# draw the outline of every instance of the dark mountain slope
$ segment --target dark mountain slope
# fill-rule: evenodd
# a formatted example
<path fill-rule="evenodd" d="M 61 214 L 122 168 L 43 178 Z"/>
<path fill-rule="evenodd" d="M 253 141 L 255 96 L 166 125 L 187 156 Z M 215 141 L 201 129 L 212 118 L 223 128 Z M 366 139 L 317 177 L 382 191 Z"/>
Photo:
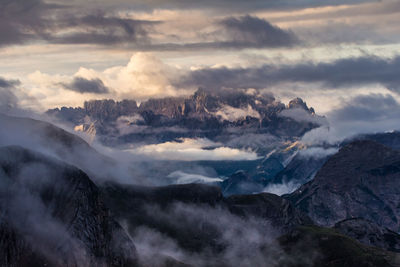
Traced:
<path fill-rule="evenodd" d="M 398 254 L 367 246 L 364 245 L 332 229 L 325 228 L 314 226 L 302 226 L 279 238 L 280 243 L 287 255 L 282 258 L 280 266 L 291 267 L 356 267 L 389 267 L 400 266 Z"/>
<path fill-rule="evenodd" d="M 0 148 L 0 254 L 7 256 L 0 258 L 1 266 L 36 266 L 43 266 L 44 262 L 48 266 L 136 266 L 136 251 L 133 243 L 117 222 L 113 220 L 101 199 L 98 189 L 85 173 L 76 168 L 45 156 L 22 148 L 13 146 Z"/>
<path fill-rule="evenodd" d="M 224 198 L 218 187 L 197 184 L 177 185 L 163 187 L 147 188 L 127 185 L 123 186 L 109 183 L 101 188 L 108 206 L 118 220 L 128 222 L 130 231 L 132 235 L 138 227 L 143 226 L 149 227 L 161 232 L 178 241 L 181 246 L 193 251 L 198 251 L 210 249 L 223 250 L 224 244 L 218 240 L 221 236 L 221 230 L 212 223 L 215 219 L 212 214 L 216 216 L 228 216 L 244 218 L 255 217 L 273 226 L 278 232 L 287 231 L 298 225 L 312 223 L 308 217 L 298 211 L 286 200 L 278 196 L 271 194 L 243 195 Z M 189 219 L 191 211 L 195 211 L 210 213 L 209 217 L 194 217 L 196 223 Z"/>
<path fill-rule="evenodd" d="M 244 262 L 244 266 L 283 266 L 287 267 L 318 266 L 400 266 L 396 253 L 388 252 L 384 250 L 363 245 L 354 239 L 346 236 L 337 230 L 314 226 L 309 218 L 299 211 L 288 201 L 281 197 L 271 194 L 237 195 L 223 198 L 218 188 L 209 186 L 196 184 L 151 188 L 147 188 L 114 184 L 107 184 L 102 188 L 107 204 L 118 219 L 125 222 L 130 233 L 134 235 L 149 228 L 153 231 L 162 233 L 168 239 L 173 240 L 190 255 L 185 259 L 196 266 L 235 266 Z M 262 263 L 258 262 L 253 265 L 249 265 L 249 258 L 254 259 L 261 256 Z M 257 235 L 262 233 L 265 243 L 258 243 Z M 241 256 L 235 259 L 235 265 L 223 256 L 234 257 Z M 197 259 L 197 253 L 201 253 L 201 260 Z M 232 239 L 226 239 L 227 233 Z M 251 242 L 243 236 L 241 234 L 245 235 Z M 238 247 L 233 246 L 236 242 Z M 274 241 L 276 237 L 278 244 Z"/>
<path fill-rule="evenodd" d="M 112 169 L 116 164 L 112 159 L 101 154 L 91 147 L 88 143 L 78 136 L 70 133 L 50 123 L 28 118 L 16 117 L 0 114 L 0 146 L 17 145 L 25 147 L 29 149 L 40 151 L 60 159 L 83 170 L 92 177 L 98 179 L 102 179 L 113 175 L 109 173 L 104 173 L 108 169 Z M 98 170 L 104 170 L 100 173 Z"/>
<path fill-rule="evenodd" d="M 326 226 L 331 226 L 342 220 L 357 217 L 362 217 L 397 232 L 400 228 L 400 157 L 400 153 L 385 146 L 371 141 L 356 141 L 345 146 L 336 154 L 330 158 L 318 172 L 314 179 L 286 197 L 292 201 L 296 206 L 308 214 L 316 223 Z"/>
<path fill-rule="evenodd" d="M 273 194 L 265 193 L 260 194 L 246 195 L 236 195 L 226 198 L 225 202 L 229 209 L 232 213 L 242 217 L 256 217 L 264 219 L 270 222 L 275 228 L 279 229 L 283 232 L 287 232 L 300 225 L 312 225 L 313 223 L 310 218 L 303 213 L 297 210 L 288 200 Z"/>
<path fill-rule="evenodd" d="M 345 235 L 353 238 L 369 246 L 373 246 L 383 248 L 383 249 L 398 252 L 400 252 L 400 236 L 399 234 L 388 229 L 380 226 L 373 222 L 360 218 L 352 218 L 336 223 L 334 227 L 337 231 Z"/>

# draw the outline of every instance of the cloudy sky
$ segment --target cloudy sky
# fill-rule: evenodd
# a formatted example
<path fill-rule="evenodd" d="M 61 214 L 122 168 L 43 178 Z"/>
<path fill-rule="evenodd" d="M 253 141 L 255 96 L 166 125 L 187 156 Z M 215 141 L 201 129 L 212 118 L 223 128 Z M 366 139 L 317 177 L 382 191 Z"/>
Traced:
<path fill-rule="evenodd" d="M 346 117 L 345 112 L 355 112 L 355 116 L 365 114 L 377 120 L 383 119 L 375 112 L 388 112 L 392 121 L 399 114 L 400 80 L 400 0 L 365 1 L 361 0 L 336 0 L 328 1 L 306 0 L 250 0 L 246 1 L 232 0 L 140 0 L 74 0 L 70 1 L 52 0 L 0 0 L 0 101 L 10 105 L 17 105 L 41 111 L 59 106 L 81 106 L 84 100 L 109 98 L 118 99 L 132 98 L 141 101 L 151 97 L 188 95 L 201 86 L 216 90 L 223 88 L 246 89 L 252 88 L 271 93 L 284 102 L 296 96 L 301 97 L 320 114 L 327 114 L 336 109 L 335 118 Z M 371 104 L 379 108 L 371 110 Z"/>

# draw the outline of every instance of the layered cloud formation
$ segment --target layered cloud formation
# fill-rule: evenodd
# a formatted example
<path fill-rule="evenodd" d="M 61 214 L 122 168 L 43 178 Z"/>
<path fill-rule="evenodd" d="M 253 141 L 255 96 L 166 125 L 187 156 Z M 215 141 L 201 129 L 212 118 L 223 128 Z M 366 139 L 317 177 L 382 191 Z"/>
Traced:
<path fill-rule="evenodd" d="M 0 4 L 0 57 L 3 63 L 0 67 L 0 84 L 3 106 L 21 106 L 42 111 L 61 106 L 81 106 L 86 99 L 135 99 L 139 102 L 152 97 L 185 96 L 202 87 L 212 90 L 226 89 L 255 90 L 273 95 L 284 102 L 296 96 L 302 97 L 321 114 L 327 115 L 363 97 L 381 95 L 399 102 L 400 36 L 399 20 L 400 4 L 396 0 L 372 1 L 363 0 L 311 1 L 253 1 L 244 3 L 240 1 L 208 1 L 200 3 L 193 1 L 101 1 L 91 2 L 76 0 L 67 3 L 58 0 L 10 1 L 2 0 Z M 224 118 L 251 113 L 252 110 L 232 110 L 226 109 L 219 115 Z M 296 118 L 300 114 L 286 114 Z"/>

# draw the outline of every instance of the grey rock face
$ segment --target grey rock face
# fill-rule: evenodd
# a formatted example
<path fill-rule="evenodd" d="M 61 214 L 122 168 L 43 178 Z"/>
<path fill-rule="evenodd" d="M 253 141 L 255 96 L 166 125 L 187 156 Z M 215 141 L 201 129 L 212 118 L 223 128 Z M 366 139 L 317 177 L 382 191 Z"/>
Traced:
<path fill-rule="evenodd" d="M 286 197 L 292 201 L 297 207 L 304 211 L 318 224 L 326 226 L 332 226 L 341 220 L 358 217 L 366 219 L 397 232 L 400 228 L 400 211 L 398 203 L 400 203 L 400 153 L 385 146 L 371 141 L 355 141 L 340 149 L 338 153 L 331 157 L 318 172 L 314 179 Z"/>

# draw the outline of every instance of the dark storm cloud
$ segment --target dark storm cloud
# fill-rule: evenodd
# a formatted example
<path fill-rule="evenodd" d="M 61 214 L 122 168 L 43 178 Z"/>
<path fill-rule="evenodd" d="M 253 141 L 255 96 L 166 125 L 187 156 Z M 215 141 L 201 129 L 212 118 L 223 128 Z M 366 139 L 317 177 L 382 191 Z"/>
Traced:
<path fill-rule="evenodd" d="M 109 93 L 110 89 L 104 85 L 104 83 L 99 79 L 98 78 L 89 80 L 81 77 L 75 77 L 71 83 L 67 84 L 61 84 L 64 88 L 70 90 L 81 93 L 89 93 L 100 94 Z"/>
<path fill-rule="evenodd" d="M 15 44 L 20 44 L 32 41 L 43 40 L 50 43 L 65 44 L 98 44 L 102 45 L 127 44 L 131 47 L 135 46 L 144 50 L 163 50 L 241 48 L 254 47 L 252 48 L 271 47 L 290 46 L 297 43 L 297 39 L 293 33 L 281 29 L 262 19 L 250 16 L 230 17 L 217 22 L 220 31 L 216 34 L 224 36 L 223 40 L 213 40 L 202 43 L 180 44 L 149 44 L 148 31 L 153 25 L 160 23 L 156 21 L 145 21 L 111 16 L 103 11 L 98 11 L 79 10 L 77 6 L 50 5 L 38 0 L 32 2 L 20 0 L 16 2 L 1 0 L 0 23 L 0 46 Z"/>
<path fill-rule="evenodd" d="M 330 116 L 334 121 L 338 121 L 342 122 L 351 121 L 353 122 L 358 121 L 365 122 L 370 121 L 380 121 L 382 122 L 390 120 L 391 121 L 398 121 L 400 114 L 400 105 L 391 95 L 373 94 L 367 95 L 361 95 L 354 98 L 347 102 L 340 108 L 331 112 Z M 398 127 L 398 122 L 393 126 Z"/>
<path fill-rule="evenodd" d="M 318 1 L 302 1 L 274 0 L 264 1 L 256 0 L 243 2 L 238 0 L 201 1 L 183 0 L 163 1 L 158 0 L 142 1 L 115 0 L 111 2 L 102 0 L 94 2 L 77 0 L 69 2 L 53 0 L 51 4 L 42 0 L 0 0 L 0 46 L 28 43 L 34 41 L 45 41 L 49 43 L 64 44 L 124 45 L 130 48 L 145 50 L 185 50 L 208 49 L 241 48 L 254 48 L 288 46 L 297 43 L 297 38 L 291 33 L 278 28 L 264 20 L 248 16 L 236 18 L 232 17 L 224 20 L 219 23 L 224 29 L 225 33 L 229 38 L 222 40 L 209 40 L 202 43 L 152 43 L 147 33 L 154 31 L 153 26 L 161 22 L 135 20 L 118 16 L 118 11 L 131 11 L 161 9 L 172 9 L 176 10 L 193 9 L 206 9 L 221 13 L 223 8 L 225 13 L 234 10 L 244 13 L 257 10 L 270 9 L 292 9 L 328 5 Z M 329 5 L 344 4 L 356 4 L 370 1 L 356 0 L 338 0 L 329 1 Z"/>
<path fill-rule="evenodd" d="M 18 106 L 18 99 L 14 93 L 13 90 L 15 90 L 15 86 L 19 85 L 21 83 L 17 80 L 7 80 L 1 77 L 0 78 L 0 112 L 6 112 Z"/>
<path fill-rule="evenodd" d="M 141 49 L 146 50 L 151 50 L 172 51 L 177 50 L 182 51 L 216 49 L 234 49 L 257 48 L 266 48 L 289 47 L 300 43 L 299 39 L 291 31 L 287 31 L 271 24 L 265 20 L 254 16 L 246 15 L 247 16 L 233 17 L 228 17 L 218 21 L 216 23 L 218 30 L 208 36 L 209 40 L 205 42 L 187 43 L 177 44 L 179 43 L 162 43 L 142 46 Z"/>
<path fill-rule="evenodd" d="M 103 12 L 96 12 L 96 13 L 78 17 L 70 14 L 60 16 L 59 20 L 55 23 L 59 30 L 66 29 L 72 29 L 72 33 L 65 34 L 53 35 L 49 42 L 69 44 L 96 44 L 107 45 L 128 42 L 140 42 L 147 41 L 147 32 L 146 28 L 159 22 L 153 22 L 136 20 L 111 16 L 107 16 L 107 14 Z"/>
<path fill-rule="evenodd" d="M 389 60 L 372 56 L 342 59 L 329 63 L 302 63 L 304 64 L 278 66 L 270 65 L 264 65 L 260 67 L 250 68 L 228 68 L 224 67 L 220 68 L 204 69 L 194 71 L 182 79 L 179 86 L 198 86 L 210 88 L 219 88 L 223 87 L 234 88 L 266 88 L 272 85 L 282 82 L 322 82 L 327 86 L 333 88 L 371 84 L 380 84 L 395 92 L 400 93 L 400 56 Z"/>
<path fill-rule="evenodd" d="M 302 8 L 324 6 L 331 5 L 354 4 L 369 2 L 374 2 L 374 0 L 333 0 L 329 1 L 307 0 L 299 0 L 295 1 L 289 0 L 250 0 L 246 1 L 240 0 L 205 0 L 201 1 L 193 0 L 149 0 L 145 1 L 139 0 L 118 0 L 112 1 L 100 0 L 95 3 L 99 3 L 110 6 L 110 5 L 122 7 L 132 7 L 136 10 L 174 9 L 175 10 L 182 9 L 180 10 L 189 9 L 209 9 L 221 12 L 239 11 L 246 12 L 258 10 L 273 9 L 287 9 Z M 75 3 L 84 2 L 81 0 L 74 0 Z"/>
<path fill-rule="evenodd" d="M 299 42 L 298 40 L 292 32 L 282 30 L 278 27 L 272 25 L 267 21 L 263 19 L 247 15 L 240 17 L 231 17 L 221 20 L 219 24 L 223 27 L 231 41 L 229 41 L 224 45 L 235 47 L 273 47 L 290 46 Z"/>
<path fill-rule="evenodd" d="M 158 22 L 141 21 L 130 19 L 116 17 L 101 11 L 94 11 L 82 9 L 77 6 L 68 6 L 48 4 L 40 0 L 34 0 L 30 1 L 20 0 L 13 1 L 7 0 L 0 0 L 0 46 L 16 44 L 21 44 L 33 41 L 43 40 L 50 43 L 79 44 L 98 44 L 102 45 L 113 44 L 124 42 L 135 42 L 145 40 L 147 36 L 146 27 Z"/>
<path fill-rule="evenodd" d="M 0 46 L 15 44 L 20 44 L 32 39 L 36 38 L 35 35 L 42 36 L 45 34 L 45 30 L 48 26 L 46 20 L 42 18 L 44 13 L 48 11 L 61 7 L 57 5 L 46 4 L 40 0 L 33 0 L 29 1 L 21 0 L 17 0 L 13 1 L 9 0 L 0 0 Z"/>
<path fill-rule="evenodd" d="M 16 80 L 7 80 L 1 77 L 0 78 L 0 88 L 11 88 L 20 84 L 20 81 Z"/>

